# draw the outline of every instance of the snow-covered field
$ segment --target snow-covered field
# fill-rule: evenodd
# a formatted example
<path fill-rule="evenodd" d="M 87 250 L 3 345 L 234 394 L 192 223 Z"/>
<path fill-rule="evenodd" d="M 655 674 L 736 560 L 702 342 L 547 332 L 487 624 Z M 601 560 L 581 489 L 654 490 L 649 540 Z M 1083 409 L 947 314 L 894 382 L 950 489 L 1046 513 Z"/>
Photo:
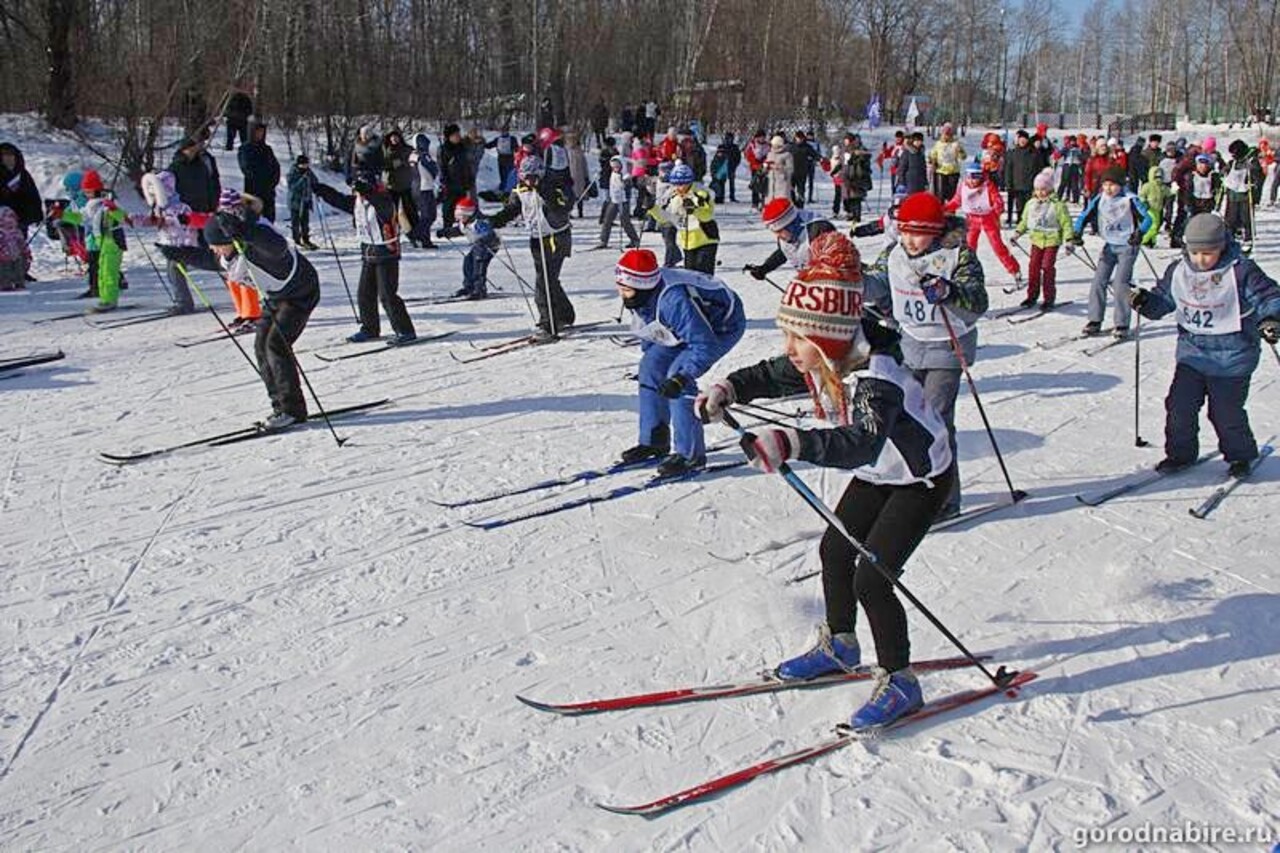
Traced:
<path fill-rule="evenodd" d="M 1091 510 L 1073 497 L 1160 459 L 1164 394 L 1173 369 L 1173 324 L 1143 325 L 1140 430 L 1156 447 L 1134 448 L 1134 345 L 1086 358 L 1083 343 L 1043 351 L 1034 345 L 1082 326 L 1089 270 L 1069 257 L 1059 261 L 1060 313 L 1021 326 L 986 318 L 974 376 L 1015 485 L 1031 493 L 1018 507 L 927 538 L 903 578 L 970 647 L 1041 675 L 1017 700 L 996 700 L 778 774 L 654 820 L 605 814 L 594 803 L 637 804 L 823 737 L 865 699 L 866 684 L 579 718 L 543 715 L 516 702 L 516 693 L 555 701 L 738 679 L 808 645 L 822 609 L 819 582 L 784 583 L 809 567 L 820 524 L 780 479 L 742 469 L 485 533 L 460 524 L 470 514 L 430 504 L 606 464 L 634 440 L 634 350 L 582 339 L 462 366 L 448 356 L 528 329 L 522 299 L 413 308 L 419 334 L 457 329 L 451 340 L 330 365 L 304 353 L 300 360 L 327 407 L 391 397 L 395 405 L 338 425 L 343 449 L 321 428 L 113 469 L 94 454 L 149 449 L 243 426 L 267 413 L 267 397 L 237 351 L 225 341 L 182 350 L 173 342 L 217 330 L 207 314 L 112 330 L 31 321 L 84 307 L 55 250 L 40 237 L 31 292 L 0 297 L 1 357 L 62 347 L 68 358 L 0 382 L 0 848 L 15 850 L 1068 850 L 1107 836 L 1113 849 L 1168 849 L 1125 833 L 1185 828 L 1280 834 L 1280 534 L 1280 462 L 1269 461 L 1203 522 L 1186 512 L 1224 479 L 1220 461 Z M 723 276 L 745 297 L 749 333 L 712 376 L 774 353 L 776 292 L 736 271 L 766 256 L 773 242 L 744 203 L 721 208 Z M 563 276 L 582 322 L 617 316 L 610 252 L 592 252 L 595 208 L 589 207 Z M 957 407 L 966 505 L 999 499 L 1007 490 L 968 389 Z M 355 327 L 331 254 L 313 253 L 326 294 L 298 348 L 330 351 Z M 409 251 L 401 276 L 404 296 L 444 295 L 459 285 L 460 255 Z M 45 190 L 80 156 L 69 141 L 38 141 L 21 121 L 6 125 Z M 1260 442 L 1280 434 L 1280 364 L 1264 352 L 1249 409 Z M 144 258 L 131 248 L 126 302 L 160 305 L 166 300 Z M 1261 210 L 1256 258 L 1280 275 L 1280 216 Z M 951 656 L 947 640 L 913 612 L 915 656 Z M 976 671 L 924 675 L 926 696 L 983 684 Z M 1020 300 L 983 244 L 994 311 Z M 358 270 L 352 231 L 336 228 L 349 280 Z M 521 275 L 533 276 L 525 242 L 513 231 L 507 241 Z M 492 280 L 514 294 L 514 277 L 495 261 Z M 239 185 L 233 157 L 218 152 L 226 183 Z M 557 496 L 607 490 L 609 480 L 558 491 Z M 489 506 L 495 514 L 536 502 L 536 495 Z M 220 306 L 230 302 L 213 276 L 200 274 Z M 1267 851 L 1280 836 L 1233 849 Z M 1202 448 L 1216 446 L 1206 420 Z"/>

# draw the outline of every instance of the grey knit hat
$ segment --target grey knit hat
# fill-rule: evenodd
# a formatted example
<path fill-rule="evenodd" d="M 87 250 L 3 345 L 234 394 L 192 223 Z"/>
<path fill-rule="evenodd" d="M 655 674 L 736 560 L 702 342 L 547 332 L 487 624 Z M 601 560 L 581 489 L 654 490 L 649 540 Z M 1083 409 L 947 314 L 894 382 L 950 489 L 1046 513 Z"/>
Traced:
<path fill-rule="evenodd" d="M 1211 251 L 1223 248 L 1226 244 L 1228 239 L 1228 232 L 1224 222 L 1220 217 L 1212 213 L 1201 213 L 1194 216 L 1189 220 L 1184 232 L 1183 241 L 1188 251 Z"/>

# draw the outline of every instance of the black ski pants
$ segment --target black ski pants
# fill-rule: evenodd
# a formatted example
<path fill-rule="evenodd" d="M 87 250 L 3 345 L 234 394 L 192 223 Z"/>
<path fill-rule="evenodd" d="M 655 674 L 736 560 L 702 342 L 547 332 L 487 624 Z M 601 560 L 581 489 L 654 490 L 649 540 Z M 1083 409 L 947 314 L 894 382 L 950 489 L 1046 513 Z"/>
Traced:
<path fill-rule="evenodd" d="M 365 261 L 362 266 L 358 287 L 357 300 L 361 329 L 372 337 L 380 337 L 380 321 L 378 307 L 380 302 L 395 335 L 414 333 L 414 326 L 403 301 L 398 295 L 399 279 L 399 259 L 373 262 Z"/>
<path fill-rule="evenodd" d="M 301 421 L 307 418 L 306 403 L 296 361 L 293 352 L 293 345 L 301 335 L 312 312 L 320 300 L 318 287 L 310 300 L 267 300 L 267 313 L 258 321 L 254 346 L 260 374 L 271 400 L 273 411 L 287 413 Z"/>
<path fill-rule="evenodd" d="M 820 546 L 827 624 L 833 634 L 855 632 L 858 604 L 864 609 L 874 638 L 878 665 L 891 672 L 907 667 L 911 657 L 906 613 L 892 585 L 877 568 L 866 561 L 841 534 L 828 527 Z M 956 476 L 954 466 L 935 479 L 931 488 L 927 483 L 902 486 L 872 484 L 854 478 L 834 510 L 849 533 L 878 558 L 880 567 L 895 577 L 900 575 L 907 560 L 926 535 Z"/>

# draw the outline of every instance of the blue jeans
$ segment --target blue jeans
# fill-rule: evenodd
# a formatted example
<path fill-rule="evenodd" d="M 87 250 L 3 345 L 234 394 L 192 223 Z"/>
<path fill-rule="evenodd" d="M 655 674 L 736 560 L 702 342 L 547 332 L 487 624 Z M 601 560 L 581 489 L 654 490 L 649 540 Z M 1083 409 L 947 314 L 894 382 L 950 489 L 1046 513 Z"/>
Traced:
<path fill-rule="evenodd" d="M 1115 299 L 1113 314 L 1116 328 L 1129 328 L 1131 311 L 1128 299 L 1129 292 L 1132 285 L 1132 275 L 1138 252 L 1138 247 L 1128 245 L 1118 246 L 1107 243 L 1103 248 L 1099 256 L 1089 298 L 1088 321 L 1101 323 L 1105 312 L 1108 288 L 1113 291 Z"/>

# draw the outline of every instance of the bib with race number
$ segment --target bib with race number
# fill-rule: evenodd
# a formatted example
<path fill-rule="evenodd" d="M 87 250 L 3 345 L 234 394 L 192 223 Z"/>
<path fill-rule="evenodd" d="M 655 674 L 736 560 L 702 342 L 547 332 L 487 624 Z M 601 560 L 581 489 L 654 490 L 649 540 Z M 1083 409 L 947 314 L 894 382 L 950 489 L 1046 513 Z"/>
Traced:
<path fill-rule="evenodd" d="M 1200 335 L 1226 335 L 1240 332 L 1242 316 L 1234 269 L 1236 261 L 1224 268 L 1204 272 L 1193 270 L 1183 261 L 1173 272 L 1170 291 L 1176 305 L 1177 323 L 1183 330 Z"/>
<path fill-rule="evenodd" d="M 1126 243 L 1134 228 L 1130 199 L 1123 193 L 1118 193 L 1114 196 L 1100 195 L 1098 203 L 1098 223 L 1102 235 L 1107 242 L 1113 244 Z"/>
<path fill-rule="evenodd" d="M 888 266 L 894 318 L 900 323 L 903 332 L 920 341 L 946 341 L 950 338 L 939 312 L 940 306 L 932 305 L 926 300 L 921 285 L 921 279 L 929 274 L 951 280 L 958 264 L 959 248 L 943 249 L 913 258 L 899 244 L 890 253 Z M 958 337 L 969 331 L 969 326 L 957 316 L 951 314 L 951 325 Z"/>

